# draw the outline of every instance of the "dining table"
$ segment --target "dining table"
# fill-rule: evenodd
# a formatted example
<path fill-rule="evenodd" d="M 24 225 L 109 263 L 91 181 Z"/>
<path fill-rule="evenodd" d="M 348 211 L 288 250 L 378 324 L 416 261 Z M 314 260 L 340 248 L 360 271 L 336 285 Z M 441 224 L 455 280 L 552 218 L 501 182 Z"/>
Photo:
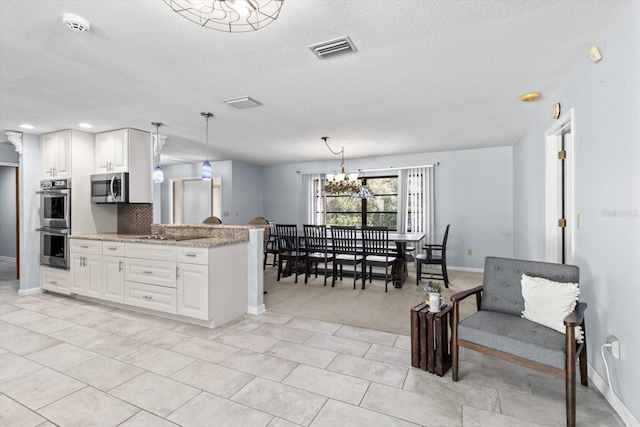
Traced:
<path fill-rule="evenodd" d="M 395 276 L 393 282 L 395 288 L 401 288 L 403 284 L 408 276 L 408 265 L 410 261 L 407 258 L 407 249 L 409 244 L 412 244 L 414 249 L 418 246 L 425 236 L 425 233 L 416 232 L 408 233 L 402 233 L 391 231 L 389 233 L 389 242 L 395 242 L 395 252 L 396 262 L 394 270 Z M 298 238 L 304 238 L 304 232 L 302 229 L 298 229 Z M 359 231 L 357 234 L 357 239 L 361 242 L 363 237 Z M 331 240 L 330 233 L 328 230 L 328 244 L 331 245 Z"/>

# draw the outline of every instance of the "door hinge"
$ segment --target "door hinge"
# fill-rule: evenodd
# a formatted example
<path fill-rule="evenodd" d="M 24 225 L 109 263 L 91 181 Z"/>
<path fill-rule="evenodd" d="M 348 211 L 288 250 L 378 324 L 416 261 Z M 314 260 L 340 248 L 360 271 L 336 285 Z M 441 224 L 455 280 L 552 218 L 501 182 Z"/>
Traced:
<path fill-rule="evenodd" d="M 565 228 L 567 224 L 567 222 L 565 218 L 562 218 L 558 219 L 558 227 L 563 228 Z"/>
<path fill-rule="evenodd" d="M 561 160 L 565 160 L 566 158 L 566 151 L 564 150 L 558 152 L 558 159 Z"/>

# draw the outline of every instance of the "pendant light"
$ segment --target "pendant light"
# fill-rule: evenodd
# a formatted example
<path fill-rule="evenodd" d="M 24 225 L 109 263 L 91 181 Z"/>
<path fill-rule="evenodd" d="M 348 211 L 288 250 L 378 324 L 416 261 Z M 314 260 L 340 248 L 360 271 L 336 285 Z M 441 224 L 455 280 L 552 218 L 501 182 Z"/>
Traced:
<path fill-rule="evenodd" d="M 212 168 L 211 164 L 208 159 L 208 152 L 209 130 L 209 118 L 214 116 L 209 112 L 202 112 L 201 114 L 206 120 L 206 149 L 205 160 L 202 165 L 201 174 L 202 180 L 212 180 Z"/>
<path fill-rule="evenodd" d="M 159 137 L 159 127 L 164 125 L 163 123 L 157 122 L 151 122 L 152 126 L 156 127 L 155 144 L 155 151 L 157 152 L 158 160 L 157 165 L 153 171 L 152 176 L 153 183 L 162 183 L 164 180 L 164 176 L 163 172 L 161 168 L 161 148 L 162 150 L 161 143 Z"/>

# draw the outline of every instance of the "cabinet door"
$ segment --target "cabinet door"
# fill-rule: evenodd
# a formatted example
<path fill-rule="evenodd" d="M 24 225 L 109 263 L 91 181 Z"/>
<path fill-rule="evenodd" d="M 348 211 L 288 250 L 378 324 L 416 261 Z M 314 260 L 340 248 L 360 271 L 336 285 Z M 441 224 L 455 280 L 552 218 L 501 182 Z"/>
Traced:
<path fill-rule="evenodd" d="M 112 132 L 113 155 L 112 160 L 112 172 L 129 172 L 129 145 L 128 130 L 124 129 Z"/>
<path fill-rule="evenodd" d="M 70 159 L 71 141 L 71 135 L 70 131 L 56 132 L 57 140 L 56 150 L 57 152 L 54 178 L 71 178 L 71 163 Z"/>
<path fill-rule="evenodd" d="M 84 267 L 84 260 L 85 254 L 78 252 L 70 252 L 70 266 L 71 278 L 70 291 L 77 294 L 84 295 L 84 290 L 87 279 L 87 271 Z"/>
<path fill-rule="evenodd" d="M 57 153 L 57 137 L 55 133 L 51 134 L 43 135 L 41 141 L 41 178 L 46 179 L 53 178 L 53 173 L 55 165 Z"/>
<path fill-rule="evenodd" d="M 95 152 L 94 169 L 95 173 L 105 173 L 109 172 L 113 156 L 113 136 L 111 132 L 98 134 L 97 133 L 95 141 Z"/>
<path fill-rule="evenodd" d="M 177 282 L 178 300 L 178 314 L 186 316 L 205 320 L 209 320 L 209 283 L 208 266 L 182 263 L 178 263 L 178 278 Z"/>
<path fill-rule="evenodd" d="M 103 256 L 102 270 L 103 276 L 103 298 L 107 300 L 124 303 L 124 257 Z"/>
<path fill-rule="evenodd" d="M 102 287 L 102 256 L 90 255 L 85 255 L 85 265 L 84 267 L 87 271 L 87 278 L 85 291 L 84 295 L 102 299 L 103 294 Z"/>
<path fill-rule="evenodd" d="M 69 295 L 70 279 L 70 274 L 69 270 L 55 269 L 57 268 L 40 267 L 40 287 L 44 290 L 66 294 Z"/>

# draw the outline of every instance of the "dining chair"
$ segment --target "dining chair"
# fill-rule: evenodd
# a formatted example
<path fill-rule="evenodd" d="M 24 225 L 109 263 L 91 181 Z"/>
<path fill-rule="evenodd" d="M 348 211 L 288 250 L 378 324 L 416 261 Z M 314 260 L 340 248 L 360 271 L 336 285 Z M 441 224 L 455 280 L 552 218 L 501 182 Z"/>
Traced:
<path fill-rule="evenodd" d="M 278 267 L 277 280 L 278 282 L 283 274 L 283 269 L 285 275 L 290 275 L 295 274 L 295 283 L 297 283 L 298 277 L 301 271 L 301 264 L 306 262 L 306 255 L 303 248 L 300 247 L 297 231 L 297 225 L 276 224 L 276 229 L 278 253 Z"/>
<path fill-rule="evenodd" d="M 388 227 L 370 226 L 363 226 L 362 231 L 364 262 L 364 269 L 369 268 L 368 276 L 370 284 L 372 280 L 373 267 L 383 267 L 385 270 L 385 292 L 387 292 L 388 283 L 393 281 L 395 277 L 396 255 L 390 248 L 389 235 Z M 391 274 L 388 273 L 391 267 Z"/>
<path fill-rule="evenodd" d="M 446 288 L 448 288 L 450 283 L 448 277 L 446 263 L 446 249 L 448 236 L 450 225 L 447 225 L 442 244 L 428 244 L 423 246 L 427 253 L 416 255 L 417 268 L 416 279 L 416 285 L 418 285 L 424 274 L 428 279 L 443 280 Z M 423 264 L 430 265 L 440 265 L 441 269 L 441 273 L 429 272 L 423 272 L 422 267 Z"/>
<path fill-rule="evenodd" d="M 332 287 L 335 287 L 336 276 L 338 275 L 338 265 L 340 281 L 342 281 L 344 265 L 349 265 L 353 267 L 353 288 L 356 289 L 356 283 L 358 279 L 362 279 L 362 289 L 365 289 L 365 269 L 363 264 L 364 256 L 358 253 L 357 232 L 355 226 L 331 226 L 332 247 L 334 256 L 332 280 Z M 359 274 L 357 265 L 361 266 Z"/>
<path fill-rule="evenodd" d="M 219 218 L 215 216 L 213 216 L 206 218 L 203 222 L 203 224 L 214 224 L 212 225 L 220 224 L 222 223 L 220 219 Z"/>
<path fill-rule="evenodd" d="M 268 254 L 273 254 L 273 261 L 271 265 L 275 267 L 277 263 L 278 255 L 277 234 L 276 227 L 274 222 L 269 222 L 270 228 L 270 233 L 269 238 L 266 245 L 266 251 L 265 256 L 263 262 L 263 271 L 266 267 Z"/>
<path fill-rule="evenodd" d="M 329 271 L 329 263 L 334 262 L 334 255 L 328 245 L 327 230 L 325 225 L 313 225 L 303 224 L 306 255 L 306 262 L 305 283 L 307 283 L 312 270 L 312 266 L 317 279 L 319 264 L 322 263 L 324 267 L 323 273 L 324 275 L 324 286 L 326 286 L 328 276 L 333 276 L 333 266 Z"/>

